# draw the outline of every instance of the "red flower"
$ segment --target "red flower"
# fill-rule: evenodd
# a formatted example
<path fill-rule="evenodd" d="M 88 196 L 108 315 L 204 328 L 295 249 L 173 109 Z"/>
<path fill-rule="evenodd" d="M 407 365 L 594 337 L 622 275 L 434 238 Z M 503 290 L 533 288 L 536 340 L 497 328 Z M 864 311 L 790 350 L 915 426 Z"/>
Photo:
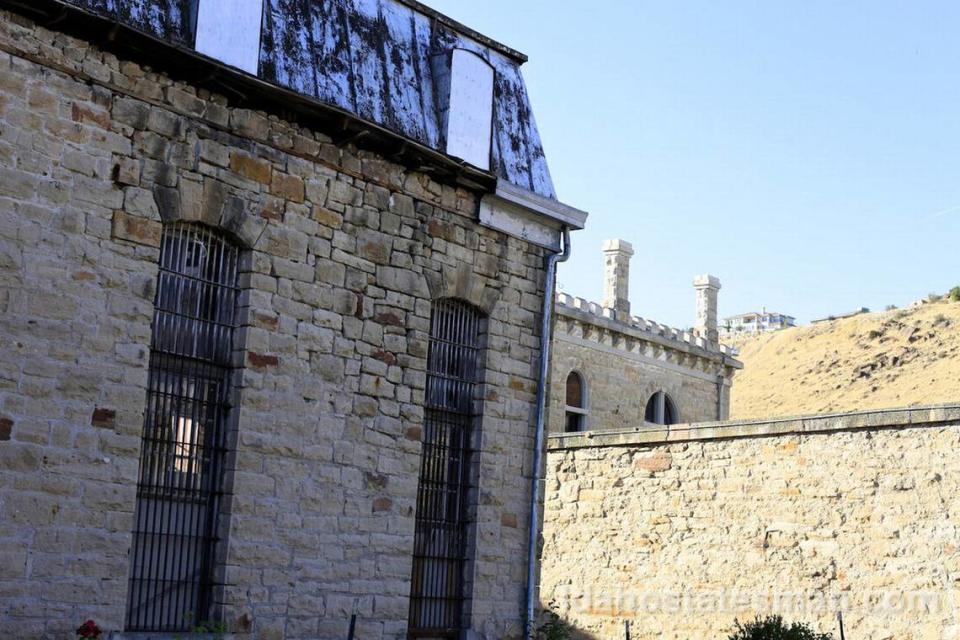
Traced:
<path fill-rule="evenodd" d="M 75 631 L 80 638 L 89 639 L 95 639 L 100 637 L 101 633 L 100 629 L 92 619 L 88 619 Z"/>

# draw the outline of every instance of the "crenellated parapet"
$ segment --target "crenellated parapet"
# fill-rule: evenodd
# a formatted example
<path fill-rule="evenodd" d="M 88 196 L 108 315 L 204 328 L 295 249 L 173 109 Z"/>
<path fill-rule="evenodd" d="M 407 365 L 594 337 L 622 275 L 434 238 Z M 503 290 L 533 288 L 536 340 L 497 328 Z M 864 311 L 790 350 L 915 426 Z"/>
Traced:
<path fill-rule="evenodd" d="M 733 347 L 710 340 L 689 330 L 683 330 L 637 316 L 631 316 L 624 320 L 618 319 L 615 310 L 597 303 L 563 293 L 557 293 L 555 309 L 558 319 L 558 330 L 568 335 L 607 346 L 684 366 L 702 370 L 716 369 L 718 365 L 735 369 L 742 368 L 742 363 L 736 360 L 737 350 Z"/>

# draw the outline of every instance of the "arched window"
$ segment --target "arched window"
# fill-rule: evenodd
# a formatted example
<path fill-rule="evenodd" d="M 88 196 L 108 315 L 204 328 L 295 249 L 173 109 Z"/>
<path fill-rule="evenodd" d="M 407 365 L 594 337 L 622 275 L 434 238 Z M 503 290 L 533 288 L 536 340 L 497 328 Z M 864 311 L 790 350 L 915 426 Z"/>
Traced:
<path fill-rule="evenodd" d="M 671 398 L 664 391 L 658 391 L 650 397 L 646 406 L 645 417 L 645 422 L 665 425 L 669 425 L 679 423 L 679 415 L 675 405 Z"/>
<path fill-rule="evenodd" d="M 471 493 L 476 484 L 473 455 L 481 411 L 480 384 L 483 378 L 483 359 L 482 338 L 485 320 L 481 312 L 466 302 L 454 299 L 440 299 L 433 304 L 428 352 L 424 418 L 415 528 L 414 551 L 410 598 L 409 629 L 411 637 L 460 637 L 465 623 L 463 604 L 469 597 L 467 586 L 470 528 L 473 517 Z"/>
<path fill-rule="evenodd" d="M 568 376 L 566 381 L 565 404 L 565 432 L 578 432 L 586 429 L 587 407 L 587 389 L 583 378 L 577 371 L 571 371 Z"/>
<path fill-rule="evenodd" d="M 230 375 L 236 317 L 239 250 L 218 234 L 197 225 L 175 224 L 163 229 L 150 350 L 146 413 L 144 421 L 134 525 L 126 627 L 128 631 L 178 632 L 190 630 L 196 622 L 211 619 L 214 583 L 214 557 L 223 484 L 225 456 L 227 452 L 226 417 L 230 402 Z"/>

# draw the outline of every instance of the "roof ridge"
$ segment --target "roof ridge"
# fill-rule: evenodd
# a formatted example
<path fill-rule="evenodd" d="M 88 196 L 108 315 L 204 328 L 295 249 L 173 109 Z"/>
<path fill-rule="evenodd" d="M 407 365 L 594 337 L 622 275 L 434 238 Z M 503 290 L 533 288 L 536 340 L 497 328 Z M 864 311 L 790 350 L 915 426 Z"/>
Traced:
<path fill-rule="evenodd" d="M 394 0 L 397 2 L 430 17 L 472 39 L 478 40 L 482 44 L 495 50 L 513 59 L 521 65 L 529 60 L 527 55 L 471 28 L 441 12 L 417 0 Z"/>

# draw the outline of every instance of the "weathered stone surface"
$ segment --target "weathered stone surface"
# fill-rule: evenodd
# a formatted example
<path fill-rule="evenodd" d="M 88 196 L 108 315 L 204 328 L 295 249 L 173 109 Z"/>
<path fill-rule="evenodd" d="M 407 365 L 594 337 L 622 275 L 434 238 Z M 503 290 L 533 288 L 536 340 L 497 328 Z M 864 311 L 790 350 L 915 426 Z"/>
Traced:
<path fill-rule="evenodd" d="M 256 158 L 242 152 L 234 151 L 230 156 L 230 169 L 235 172 L 245 177 L 265 185 L 270 184 L 272 172 L 271 166 L 268 161 Z"/>
<path fill-rule="evenodd" d="M 121 211 L 115 211 L 113 215 L 112 232 L 113 238 L 159 248 L 162 234 L 162 224 L 156 221 Z"/>
<path fill-rule="evenodd" d="M 302 178 L 297 176 L 274 173 L 272 179 L 270 193 L 281 198 L 298 203 L 303 203 L 305 195 L 305 188 Z"/>
<path fill-rule="evenodd" d="M 139 184 L 141 171 L 140 163 L 131 158 L 122 158 L 116 167 L 116 171 L 115 178 L 118 183 L 126 185 L 131 185 L 135 186 Z"/>
<path fill-rule="evenodd" d="M 952 577 L 960 568 L 960 531 L 952 515 L 960 506 L 960 461 L 955 454 L 960 437 L 960 408 L 954 406 L 832 416 L 829 427 L 820 419 L 711 423 L 681 430 L 678 434 L 631 433 L 552 437 L 547 466 L 541 601 L 550 602 L 588 638 L 622 640 L 625 620 L 631 621 L 631 637 L 670 640 L 726 637 L 735 621 L 773 612 L 836 634 L 836 612 L 843 611 L 846 638 L 951 638 L 957 628 L 953 605 L 958 594 Z"/>
<path fill-rule="evenodd" d="M 143 424 L 158 252 L 164 223 L 194 222 L 222 232 L 242 248 L 234 416 L 238 445 L 230 468 L 228 537 L 225 546 L 223 616 L 238 640 L 345 637 L 350 614 L 359 609 L 358 639 L 389 640 L 406 638 L 429 325 L 434 297 L 461 294 L 489 313 L 485 386 L 487 393 L 476 461 L 479 486 L 496 501 L 477 496 L 471 609 L 473 637 L 501 640 L 521 637 L 527 507 L 533 428 L 537 326 L 532 312 L 518 317 L 500 297 L 539 309 L 543 250 L 476 225 L 475 195 L 370 153 L 332 145 L 329 136 L 241 106 L 105 53 L 99 48 L 0 12 L 0 134 L 19 154 L 34 153 L 28 168 L 0 166 L 0 218 L 0 487 L 0 612 L 22 640 L 70 637 L 81 620 L 93 616 L 106 631 L 122 630 Z M 9 119 L 35 87 L 36 112 L 29 118 Z M 446 240 L 435 243 L 421 232 L 432 220 L 443 226 Z M 451 286 L 431 292 L 428 275 Z M 57 166 L 57 180 L 43 173 Z"/>

